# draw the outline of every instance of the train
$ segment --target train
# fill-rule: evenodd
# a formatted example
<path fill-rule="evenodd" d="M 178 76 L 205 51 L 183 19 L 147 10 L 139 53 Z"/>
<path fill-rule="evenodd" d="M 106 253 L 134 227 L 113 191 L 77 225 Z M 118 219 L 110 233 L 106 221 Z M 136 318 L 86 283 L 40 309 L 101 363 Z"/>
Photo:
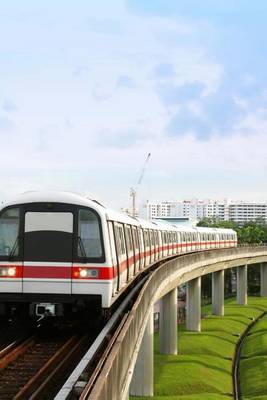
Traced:
<path fill-rule="evenodd" d="M 56 316 L 63 316 L 83 310 L 90 310 L 90 305 L 97 305 L 102 310 L 108 310 L 142 272 L 161 260 L 185 253 L 237 246 L 237 235 L 235 230 L 197 227 L 184 227 L 131 217 L 126 214 L 111 210 L 95 200 L 75 193 L 50 191 L 25 192 L 2 206 L 0 212 L 0 316 L 6 316 L 16 312 L 23 312 L 29 315 L 41 315 L 46 313 Z"/>

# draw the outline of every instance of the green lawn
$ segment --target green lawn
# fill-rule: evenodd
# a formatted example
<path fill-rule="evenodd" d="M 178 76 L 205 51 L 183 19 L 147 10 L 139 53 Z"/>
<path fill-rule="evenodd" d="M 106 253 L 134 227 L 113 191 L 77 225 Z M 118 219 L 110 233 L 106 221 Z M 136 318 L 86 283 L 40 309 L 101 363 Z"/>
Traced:
<path fill-rule="evenodd" d="M 263 399 L 267 399 L 267 381 L 266 377 L 267 361 L 267 316 L 259 320 L 255 326 L 251 329 L 250 334 L 245 340 L 242 347 L 240 367 L 241 391 L 244 399 L 254 400 Z"/>
<path fill-rule="evenodd" d="M 258 317 L 264 310 L 267 310 L 267 298 L 250 297 L 248 307 L 240 306 L 235 304 L 235 299 L 227 299 L 225 302 L 225 317 L 218 317 L 211 315 L 211 306 L 206 306 L 202 308 L 202 313 L 206 316 L 202 321 L 202 333 L 187 332 L 184 326 L 179 326 L 178 333 L 178 349 L 179 355 L 166 356 L 159 353 L 159 337 L 156 332 L 154 343 L 155 349 L 154 370 L 154 386 L 155 400 L 228 400 L 232 398 L 232 360 L 238 338 L 254 318 Z M 262 328 L 255 328 L 255 335 L 259 335 Z M 146 399 L 145 397 L 131 397 L 131 399 L 136 400 Z"/>

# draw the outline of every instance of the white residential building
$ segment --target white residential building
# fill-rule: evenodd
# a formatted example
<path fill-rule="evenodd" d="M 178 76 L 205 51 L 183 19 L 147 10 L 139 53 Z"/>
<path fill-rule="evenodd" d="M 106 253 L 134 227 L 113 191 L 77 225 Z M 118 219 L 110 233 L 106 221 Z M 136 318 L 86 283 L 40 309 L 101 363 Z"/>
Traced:
<path fill-rule="evenodd" d="M 220 201 L 214 200 L 201 200 L 196 199 L 192 200 L 170 201 L 155 202 L 148 201 L 145 206 L 145 215 L 147 219 L 163 218 L 185 218 L 198 221 L 206 217 L 209 218 L 214 218 L 226 221 L 234 221 L 241 225 L 246 222 L 251 221 L 262 220 L 267 223 L 267 202 L 261 203 L 240 201 L 236 202 L 225 200 Z"/>

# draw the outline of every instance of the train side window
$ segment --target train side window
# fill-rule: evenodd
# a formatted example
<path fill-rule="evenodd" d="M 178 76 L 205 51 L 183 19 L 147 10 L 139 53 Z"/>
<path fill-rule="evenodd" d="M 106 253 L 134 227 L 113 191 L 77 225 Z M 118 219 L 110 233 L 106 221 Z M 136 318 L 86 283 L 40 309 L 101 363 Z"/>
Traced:
<path fill-rule="evenodd" d="M 145 230 L 143 230 L 144 240 L 144 246 L 146 250 L 147 244 L 147 231 Z"/>
<path fill-rule="evenodd" d="M 125 233 L 127 245 L 129 251 L 133 251 L 133 242 L 131 232 L 130 226 L 128 225 L 126 225 L 125 228 Z"/>
<path fill-rule="evenodd" d="M 151 246 L 154 246 L 155 245 L 154 240 L 154 235 L 153 230 L 150 230 L 150 240 Z"/>
<path fill-rule="evenodd" d="M 158 246 L 158 231 L 155 230 L 154 233 L 154 240 L 155 246 Z"/>
<path fill-rule="evenodd" d="M 142 250 L 143 252 L 144 247 L 144 243 L 143 238 L 142 229 L 140 228 L 138 228 L 139 245 L 140 249 L 140 254 Z"/>
<path fill-rule="evenodd" d="M 4 211 L 0 217 L 0 256 L 10 256 L 11 254 L 14 256 L 18 256 L 19 252 L 19 244 L 18 235 L 19 237 L 20 215 L 19 208 L 10 208 Z"/>
<path fill-rule="evenodd" d="M 124 235 L 123 228 L 122 226 L 119 226 L 119 236 L 121 251 L 122 254 L 126 254 L 125 239 Z"/>
<path fill-rule="evenodd" d="M 137 231 L 136 227 L 132 226 L 132 231 L 133 243 L 133 247 L 135 250 L 138 249 L 138 244 Z"/>
<path fill-rule="evenodd" d="M 101 238 L 100 227 L 100 222 L 98 216 L 92 211 L 85 209 L 80 209 L 78 215 L 78 257 L 95 258 L 99 258 L 103 257 L 103 247 Z"/>
<path fill-rule="evenodd" d="M 121 254 L 122 253 L 121 248 L 120 237 L 119 233 L 119 229 L 117 225 L 115 223 L 114 226 L 115 237 L 117 249 L 118 254 Z"/>
<path fill-rule="evenodd" d="M 164 244 L 167 244 L 167 232 L 164 232 Z"/>
<path fill-rule="evenodd" d="M 144 231 L 144 239 L 145 247 L 146 249 L 149 245 L 149 240 L 148 231 L 146 228 Z"/>

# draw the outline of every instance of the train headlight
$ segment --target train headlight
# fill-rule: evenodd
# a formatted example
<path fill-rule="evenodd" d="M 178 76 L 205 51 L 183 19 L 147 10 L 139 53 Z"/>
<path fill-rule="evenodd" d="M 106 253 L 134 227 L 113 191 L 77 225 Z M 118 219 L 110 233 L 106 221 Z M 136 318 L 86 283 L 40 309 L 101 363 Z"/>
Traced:
<path fill-rule="evenodd" d="M 80 279 L 81 278 L 88 278 L 95 279 L 93 278 L 97 279 L 99 275 L 99 271 L 96 269 L 91 269 L 81 268 L 79 272 Z"/>
<path fill-rule="evenodd" d="M 81 269 L 79 275 L 80 273 L 80 277 L 82 278 L 86 278 L 87 276 L 87 270 L 85 269 Z"/>
<path fill-rule="evenodd" d="M 21 266 L 2 266 L 4 267 L 0 267 L 0 277 L 5 278 L 21 278 L 22 276 L 22 270 Z"/>
<path fill-rule="evenodd" d="M 16 269 L 15 267 L 11 267 L 7 269 L 7 275 L 11 277 L 17 276 L 16 275 Z"/>

